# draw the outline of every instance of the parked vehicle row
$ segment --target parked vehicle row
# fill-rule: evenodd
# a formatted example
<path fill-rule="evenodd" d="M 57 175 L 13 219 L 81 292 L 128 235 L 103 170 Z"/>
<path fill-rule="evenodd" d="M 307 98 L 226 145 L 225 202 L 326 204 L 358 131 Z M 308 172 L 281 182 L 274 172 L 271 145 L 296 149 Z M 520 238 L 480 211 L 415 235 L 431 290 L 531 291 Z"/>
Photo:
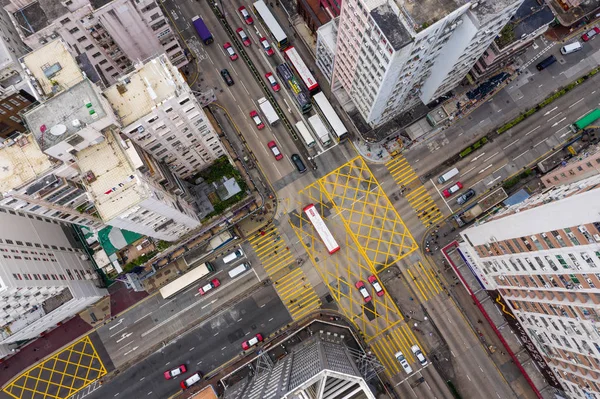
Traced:
<path fill-rule="evenodd" d="M 371 302 L 372 298 L 363 281 L 360 280 L 355 283 L 355 287 L 356 287 L 363 298 L 365 303 Z M 367 279 L 372 286 L 374 290 L 376 295 L 380 297 L 386 293 L 383 289 L 376 276 L 372 275 Z"/>

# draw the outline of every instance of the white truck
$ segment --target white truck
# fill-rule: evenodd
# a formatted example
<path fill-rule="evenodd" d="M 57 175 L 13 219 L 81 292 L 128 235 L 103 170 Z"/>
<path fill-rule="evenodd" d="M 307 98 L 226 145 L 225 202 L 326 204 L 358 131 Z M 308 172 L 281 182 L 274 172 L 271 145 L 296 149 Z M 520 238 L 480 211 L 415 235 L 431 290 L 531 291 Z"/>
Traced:
<path fill-rule="evenodd" d="M 279 120 L 279 118 L 275 110 L 271 104 L 265 97 L 258 99 L 258 103 L 260 108 L 262 112 L 265 116 L 270 125 L 272 125 L 276 124 Z"/>
<path fill-rule="evenodd" d="M 330 136 L 326 127 L 321 119 L 318 114 L 308 118 L 308 121 L 311 126 L 319 139 L 324 146 L 330 144 L 331 140 Z"/>

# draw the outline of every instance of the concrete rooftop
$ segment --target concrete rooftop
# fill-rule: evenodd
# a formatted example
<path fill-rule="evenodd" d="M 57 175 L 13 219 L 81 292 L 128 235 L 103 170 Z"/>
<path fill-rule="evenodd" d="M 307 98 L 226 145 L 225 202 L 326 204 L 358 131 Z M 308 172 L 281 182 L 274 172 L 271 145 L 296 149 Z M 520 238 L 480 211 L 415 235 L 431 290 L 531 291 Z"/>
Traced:
<path fill-rule="evenodd" d="M 398 50 L 405 46 L 412 41 L 412 37 L 408 30 L 405 27 L 398 16 L 388 4 L 384 4 L 377 7 L 369 13 L 394 50 Z"/>
<path fill-rule="evenodd" d="M 97 180 L 87 184 L 89 194 L 93 197 L 93 201 L 102 220 L 107 221 L 111 220 L 117 216 L 138 204 L 146 195 L 143 187 L 138 183 L 135 170 L 131 165 L 123 149 L 112 133 L 108 132 L 104 141 L 100 143 L 86 148 L 76 154 L 77 162 L 80 169 L 84 174 L 91 170 Z"/>
<path fill-rule="evenodd" d="M 568 27 L 574 24 L 586 16 L 591 14 L 600 7 L 600 0 L 589 0 L 585 1 L 575 0 L 547 0 L 546 2 L 552 10 L 561 24 Z M 594 19 L 592 14 L 590 19 Z"/>
<path fill-rule="evenodd" d="M 22 57 L 21 61 L 26 67 L 37 81 L 46 95 L 50 95 L 53 91 L 53 81 L 58 85 L 55 91 L 61 89 L 67 89 L 81 81 L 84 77 L 74 58 L 67 50 L 64 44 L 61 40 L 55 40 L 36 50 Z"/>
<path fill-rule="evenodd" d="M 61 2 L 54 0 L 39 0 L 25 5 L 12 14 L 16 20 L 23 36 L 27 37 L 45 28 L 53 21 L 68 13 L 68 9 L 61 4 Z"/>
<path fill-rule="evenodd" d="M 67 91 L 61 92 L 23 115 L 29 129 L 36 137 L 42 149 L 49 148 L 77 133 L 88 125 L 93 123 L 107 115 L 89 80 L 83 80 Z M 75 121 L 79 121 L 77 127 Z"/>
<path fill-rule="evenodd" d="M 434 22 L 443 18 L 449 14 L 469 2 L 466 0 L 393 0 L 401 10 L 405 10 L 415 24 L 414 29 L 419 31 L 422 27 L 422 25 L 426 23 L 430 25 Z"/>
<path fill-rule="evenodd" d="M 41 151 L 37 143 L 32 135 L 23 136 L 13 145 L 0 148 L 0 194 L 16 189 L 33 180 L 53 167 L 48 156 Z"/>
<path fill-rule="evenodd" d="M 153 108 L 165 100 L 176 95 L 178 88 L 182 81 L 179 73 L 166 58 L 164 54 L 151 60 L 135 71 L 123 78 L 116 84 L 105 90 L 104 94 L 110 103 L 116 114 L 121 120 L 123 126 L 127 126 L 152 112 Z"/>

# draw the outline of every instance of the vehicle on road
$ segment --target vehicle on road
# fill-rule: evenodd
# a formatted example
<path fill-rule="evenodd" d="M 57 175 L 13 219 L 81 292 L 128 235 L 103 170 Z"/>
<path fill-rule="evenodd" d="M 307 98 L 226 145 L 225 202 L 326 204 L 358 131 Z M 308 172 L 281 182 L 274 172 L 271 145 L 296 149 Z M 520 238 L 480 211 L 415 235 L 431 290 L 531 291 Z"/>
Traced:
<path fill-rule="evenodd" d="M 292 154 L 291 159 L 297 169 L 299 173 L 303 173 L 306 172 L 307 169 L 302 159 L 301 158 L 298 154 Z"/>
<path fill-rule="evenodd" d="M 160 293 L 163 299 L 167 299 L 182 291 L 204 277 L 208 275 L 215 270 L 210 262 L 206 262 L 194 268 L 175 280 L 167 284 L 160 289 Z"/>
<path fill-rule="evenodd" d="M 568 44 L 564 46 L 560 49 L 561 54 L 565 55 L 573 53 L 583 49 L 583 45 L 578 41 L 575 41 L 575 42 Z"/>
<path fill-rule="evenodd" d="M 263 341 L 263 336 L 259 333 L 257 333 L 254 337 L 242 343 L 242 347 L 244 350 L 248 350 L 250 348 Z"/>
<path fill-rule="evenodd" d="M 275 125 L 280 119 L 277 113 L 271 103 L 264 97 L 257 100 L 259 106 L 263 114 L 267 119 L 267 120 L 271 126 Z"/>
<path fill-rule="evenodd" d="M 236 30 L 244 46 L 249 47 L 251 44 L 250 38 L 247 35 L 241 27 Z"/>
<path fill-rule="evenodd" d="M 220 286 L 220 282 L 218 279 L 214 279 L 207 284 L 199 288 L 198 291 L 200 295 L 204 295 L 209 291 Z"/>
<path fill-rule="evenodd" d="M 385 292 L 383 289 L 376 276 L 372 275 L 368 278 L 369 283 L 373 286 L 373 287 L 377 296 L 382 296 L 386 293 Z"/>
<path fill-rule="evenodd" d="M 340 250 L 340 247 L 331 232 L 328 228 L 321 216 L 317 210 L 314 204 L 310 204 L 304 207 L 303 211 L 306 215 L 324 244 L 330 255 L 331 255 Z"/>
<path fill-rule="evenodd" d="M 295 125 L 296 128 L 299 134 L 307 148 L 313 147 L 316 143 L 308 128 L 303 121 L 298 121 Z"/>
<path fill-rule="evenodd" d="M 226 42 L 223 46 L 229 56 L 232 61 L 234 61 L 238 59 L 238 56 L 230 42 Z"/>
<path fill-rule="evenodd" d="M 571 131 L 575 133 L 576 132 L 584 129 L 600 118 L 600 109 L 595 109 L 584 116 L 571 125 L 570 126 Z"/>
<path fill-rule="evenodd" d="M 280 87 L 281 88 L 279 84 L 273 76 L 274 75 L 270 72 L 269 72 L 265 74 L 265 77 L 268 81 L 274 91 L 276 92 L 280 91 Z"/>
<path fill-rule="evenodd" d="M 445 198 L 447 198 L 449 197 L 461 189 L 463 186 L 461 182 L 457 182 L 457 183 L 448 188 L 444 190 L 443 191 L 442 193 Z"/>
<path fill-rule="evenodd" d="M 273 153 L 276 160 L 280 160 L 283 158 L 283 154 L 280 151 L 275 141 L 270 141 L 267 145 Z"/>
<path fill-rule="evenodd" d="M 318 115 L 314 115 L 308 118 L 309 124 L 312 128 L 323 145 L 326 146 L 331 143 L 331 138 L 327 129 L 320 116 Z"/>
<path fill-rule="evenodd" d="M 466 203 L 472 198 L 474 197 L 476 193 L 474 189 L 468 189 L 464 194 L 460 195 L 457 199 L 457 203 L 460 205 L 462 205 Z"/>
<path fill-rule="evenodd" d="M 355 287 L 359 290 L 359 292 L 363 298 L 364 302 L 367 303 L 371 301 L 372 299 L 363 281 L 358 281 L 355 283 Z"/>
<path fill-rule="evenodd" d="M 321 92 L 314 95 L 312 99 L 314 107 L 319 115 L 320 115 L 322 120 L 326 125 L 338 142 L 346 139 L 349 135 L 348 131 L 331 104 L 326 97 L 323 92 Z"/>
<path fill-rule="evenodd" d="M 545 69 L 557 61 L 556 57 L 554 55 L 550 55 L 550 56 L 546 58 L 536 65 L 536 68 L 539 70 L 537 71 L 541 71 Z"/>
<path fill-rule="evenodd" d="M 441 185 L 455 176 L 459 173 L 459 170 L 457 168 L 453 168 L 442 175 L 438 177 L 438 181 Z"/>
<path fill-rule="evenodd" d="M 267 39 L 263 37 L 259 38 L 259 42 L 260 42 L 265 52 L 269 57 L 273 55 L 274 53 L 274 52 L 269 43 Z"/>
<path fill-rule="evenodd" d="M 586 42 L 590 40 L 598 34 L 600 33 L 600 28 L 596 27 L 593 27 L 591 30 L 582 35 L 582 37 L 581 37 L 584 42 Z"/>
<path fill-rule="evenodd" d="M 251 25 L 254 23 L 253 19 L 244 6 L 242 6 L 238 8 L 238 10 L 244 20 L 246 24 Z"/>
<path fill-rule="evenodd" d="M 405 371 L 405 372 L 409 374 L 413 371 L 411 367 L 407 361 L 405 357 L 401 351 L 400 351 L 396 353 L 395 352 L 395 356 L 398 361 L 401 365 Z"/>
<path fill-rule="evenodd" d="M 297 51 L 292 45 L 284 50 L 285 57 L 289 63 L 306 87 L 309 92 L 313 92 L 319 89 L 319 85 L 313 75 L 311 71 L 306 65 Z"/>
<path fill-rule="evenodd" d="M 250 263 L 242 263 L 229 271 L 228 274 L 232 279 L 237 277 L 243 274 L 247 271 L 250 270 L 251 267 Z"/>
<path fill-rule="evenodd" d="M 192 20 L 193 25 L 198 35 L 204 43 L 206 45 L 211 44 L 214 40 L 212 35 L 204 22 L 201 17 L 195 15 Z"/>
<path fill-rule="evenodd" d="M 228 70 L 226 69 L 222 69 L 220 72 L 221 75 L 227 86 L 231 86 L 234 85 L 234 82 Z"/>
<path fill-rule="evenodd" d="M 181 388 L 184 390 L 188 388 L 194 384 L 202 380 L 202 373 L 198 372 L 197 372 L 193 374 L 193 375 L 182 381 L 180 383 Z"/>
<path fill-rule="evenodd" d="M 297 106 L 302 113 L 308 113 L 312 108 L 312 103 L 308 92 L 298 80 L 290 67 L 287 63 L 282 63 L 276 67 L 277 74 L 283 83 L 291 92 Z"/>
<path fill-rule="evenodd" d="M 420 349 L 418 345 L 413 345 L 411 348 L 411 350 L 417 359 L 420 363 L 420 364 L 424 366 L 428 364 L 428 362 Z"/>
<path fill-rule="evenodd" d="M 284 49 L 288 47 L 288 39 L 285 33 L 267 6 L 264 1 L 261 0 L 253 3 L 254 12 L 260 21 L 265 27 L 273 39 L 275 44 L 277 45 L 279 49 Z"/>
<path fill-rule="evenodd" d="M 224 264 L 227 264 L 240 258 L 244 256 L 245 255 L 242 249 L 243 248 L 239 248 L 234 251 L 230 253 L 223 257 L 222 261 L 223 259 Z"/>
<path fill-rule="evenodd" d="M 169 380 L 186 372 L 187 370 L 186 366 L 182 364 L 176 368 L 171 370 L 167 371 L 164 372 L 164 376 L 166 380 Z"/>
<path fill-rule="evenodd" d="M 264 128 L 265 126 L 258 114 L 255 110 L 252 110 L 249 114 L 250 116 L 253 120 L 258 130 L 259 129 L 260 130 Z"/>

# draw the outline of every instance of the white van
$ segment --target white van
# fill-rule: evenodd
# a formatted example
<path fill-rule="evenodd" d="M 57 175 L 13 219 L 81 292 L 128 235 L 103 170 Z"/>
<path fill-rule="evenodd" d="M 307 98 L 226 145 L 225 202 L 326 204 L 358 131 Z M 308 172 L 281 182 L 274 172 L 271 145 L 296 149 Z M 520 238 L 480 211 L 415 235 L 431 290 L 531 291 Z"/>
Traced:
<path fill-rule="evenodd" d="M 410 365 L 409 364 L 401 351 L 400 351 L 395 354 L 396 359 L 399 361 L 399 362 L 407 374 L 409 374 L 413 371 Z"/>
<path fill-rule="evenodd" d="M 444 174 L 440 176 L 439 175 L 438 181 L 441 185 L 442 184 L 451 179 L 459 173 L 459 170 L 456 168 L 454 168 L 448 171 Z"/>
<path fill-rule="evenodd" d="M 223 257 L 223 261 L 226 265 L 227 264 L 235 260 L 244 256 L 244 253 L 242 249 L 240 248 L 239 248 L 234 251 Z"/>
<path fill-rule="evenodd" d="M 583 45 L 578 41 L 571 43 L 564 46 L 560 49 L 560 52 L 564 55 L 565 55 L 576 52 L 582 49 Z"/>
<path fill-rule="evenodd" d="M 229 271 L 228 273 L 231 278 L 235 278 L 244 273 L 250 269 L 250 263 L 242 263 Z"/>

